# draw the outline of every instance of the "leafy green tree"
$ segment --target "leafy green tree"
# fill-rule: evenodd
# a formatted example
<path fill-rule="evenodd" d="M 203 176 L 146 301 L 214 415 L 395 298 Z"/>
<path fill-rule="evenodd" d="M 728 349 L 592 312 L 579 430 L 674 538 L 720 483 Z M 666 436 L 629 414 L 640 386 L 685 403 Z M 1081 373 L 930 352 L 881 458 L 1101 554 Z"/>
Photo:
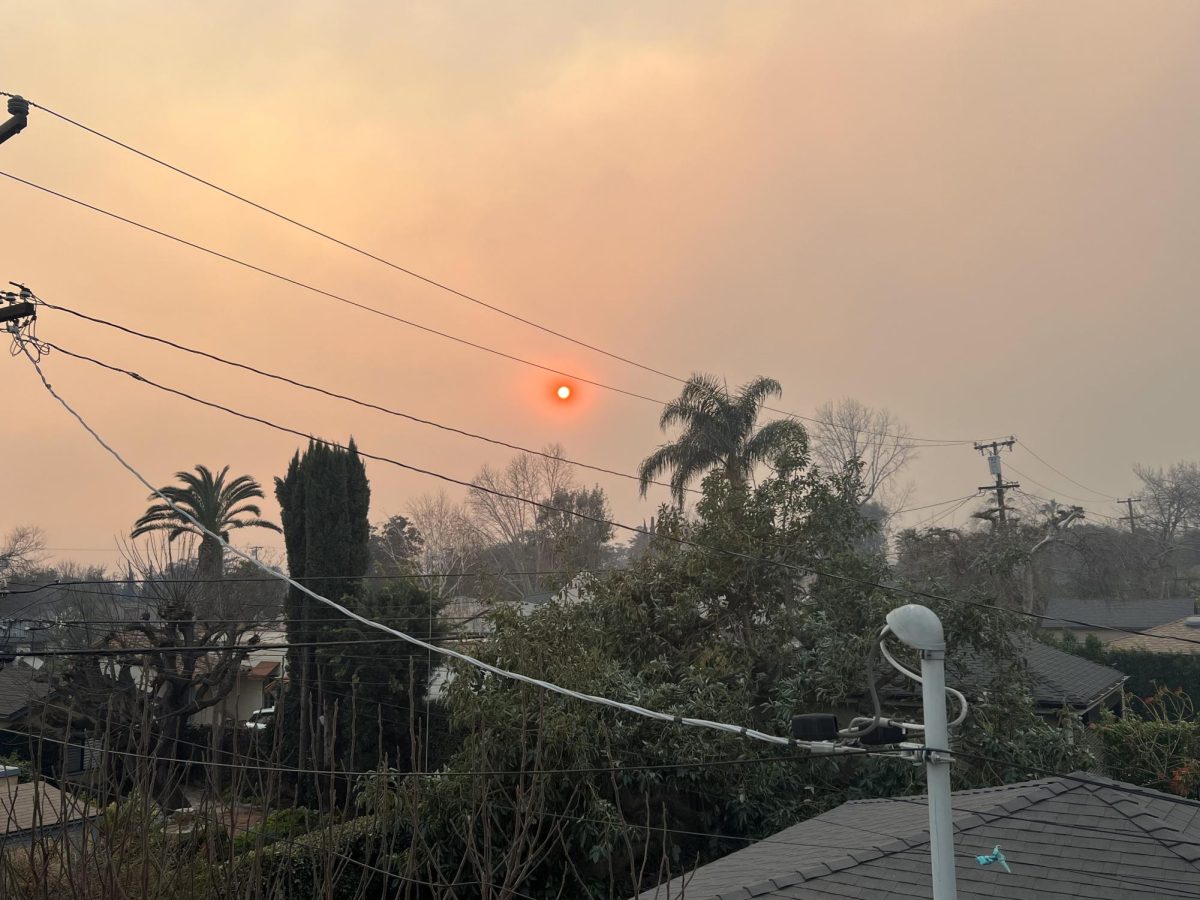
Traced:
<path fill-rule="evenodd" d="M 1191 699 L 1182 689 L 1170 690 L 1160 686 L 1152 695 L 1142 698 L 1131 697 L 1131 707 L 1126 715 L 1119 719 L 1109 713 L 1093 727 L 1103 746 L 1103 760 L 1112 777 L 1138 785 L 1194 798 L 1200 795 L 1200 723 Z"/>
<path fill-rule="evenodd" d="M 534 574 L 551 570 L 577 571 L 595 567 L 607 557 L 612 528 L 600 520 L 609 518 L 607 498 L 601 487 L 582 488 L 576 483 L 572 465 L 562 458 L 562 449 L 552 444 L 541 457 L 528 454 L 517 455 L 499 470 L 486 465 L 475 478 L 468 499 L 471 527 L 482 544 L 481 553 L 498 572 L 496 588 L 499 595 L 514 600 L 540 591 L 557 589 L 564 584 L 563 576 Z"/>
<path fill-rule="evenodd" d="M 276 479 L 276 496 L 280 505 L 289 571 L 292 577 L 316 593 L 352 606 L 360 596 L 369 561 L 369 486 L 364 467 L 352 438 L 345 450 L 312 440 L 303 454 L 296 452 L 284 477 Z M 328 637 L 338 613 L 292 587 L 285 605 L 289 643 L 300 645 L 289 648 L 287 658 L 288 686 L 284 693 L 282 714 L 275 717 L 283 729 L 282 743 L 286 758 L 299 768 L 328 767 L 333 761 L 327 758 L 332 747 L 322 724 L 333 722 L 332 698 L 321 700 L 320 685 L 334 680 L 312 645 Z M 299 797 L 311 801 L 312 794 L 301 784 Z"/>
<path fill-rule="evenodd" d="M 612 518 L 606 495 L 602 488 L 596 486 L 590 489 L 561 488 L 547 498 L 546 506 L 537 509 L 534 538 L 540 548 L 539 567 L 573 573 L 590 571 L 600 567 L 611 552 L 608 546 L 613 534 L 613 526 L 607 523 Z"/>
<path fill-rule="evenodd" d="M 765 377 L 756 378 L 731 395 L 725 385 L 712 375 L 695 374 L 687 381 L 678 398 L 664 406 L 659 425 L 665 431 L 675 426 L 682 427 L 682 433 L 674 440 L 660 447 L 642 462 L 639 471 L 641 493 L 644 497 L 651 482 L 668 472 L 673 500 L 682 507 L 685 492 L 691 483 L 713 469 L 720 469 L 733 488 L 745 488 L 756 465 L 769 460 L 780 447 L 790 444 L 800 444 L 802 454 L 807 454 L 807 437 L 802 425 L 791 420 L 776 420 L 758 428 L 757 421 L 763 406 L 769 398 L 781 395 L 782 388 L 778 381 Z"/>
<path fill-rule="evenodd" d="M 752 489 L 732 481 L 721 467 L 708 473 L 694 519 L 675 509 L 663 516 L 649 545 L 626 569 L 592 578 L 575 603 L 549 603 L 528 617 L 509 611 L 497 615 L 495 638 L 474 651 L 487 661 L 582 691 L 636 702 L 672 714 L 698 716 L 786 735 L 795 713 L 865 706 L 865 653 L 889 610 L 903 601 L 870 586 L 888 577 L 883 560 L 860 552 L 865 523 L 847 473 L 831 476 L 807 468 L 802 439 L 779 446 L 772 474 Z M 662 874 L 713 858 L 851 798 L 921 791 L 920 770 L 897 760 L 794 756 L 729 735 L 660 723 L 570 700 L 460 666 L 446 701 L 465 738 L 449 770 L 521 773 L 405 783 L 404 805 L 413 823 L 415 876 L 429 879 L 467 859 L 479 873 L 513 873 L 514 858 L 525 862 L 511 887 L 532 896 L 583 896 L 627 896 Z M 1071 732 L 1046 725 L 1032 712 L 1008 614 L 966 604 L 935 605 L 955 652 L 987 657 L 996 681 L 959 736 L 960 745 L 1017 760 L 1020 766 L 1075 766 L 1085 759 Z M 1021 769 L 1000 773 L 965 762 L 955 767 L 958 787 L 976 787 L 1029 774 Z M 543 822 L 557 850 L 539 852 L 533 822 Z M 491 822 L 487 831 L 463 828 L 468 821 Z"/>
<path fill-rule="evenodd" d="M 390 769 L 402 772 L 424 767 L 427 758 L 435 768 L 443 752 L 446 715 L 440 704 L 429 698 L 430 677 L 442 662 L 442 657 L 399 640 L 382 642 L 380 631 L 351 620 L 328 633 L 332 641 L 377 641 L 356 646 L 332 646 L 319 654 L 331 680 L 320 688 L 336 711 L 338 757 L 350 771 Z M 440 605 L 426 592 L 407 581 L 396 581 L 366 595 L 356 606 L 356 612 L 427 641 L 437 642 L 445 636 L 444 622 L 439 618 Z M 421 755 L 414 761 L 414 748 Z"/>
<path fill-rule="evenodd" d="M 391 576 L 413 574 L 418 560 L 422 557 L 425 544 L 424 538 L 415 525 L 402 515 L 393 515 L 381 523 L 371 526 L 369 542 L 370 552 L 370 573 L 374 576 Z"/>
<path fill-rule="evenodd" d="M 198 554 L 197 578 L 207 581 L 221 580 L 223 567 L 223 549 L 213 533 L 227 541 L 232 530 L 254 527 L 280 532 L 280 526 L 263 518 L 260 507 L 251 501 L 264 497 L 261 485 L 252 477 L 244 474 L 226 482 L 231 467 L 226 466 L 215 474 L 204 465 L 196 465 L 195 472 L 179 471 L 175 477 L 183 486 L 169 485 L 159 490 L 171 503 L 163 502 L 158 494 L 151 494 L 149 500 L 156 500 L 135 523 L 130 535 L 133 539 L 156 531 L 165 531 L 170 542 L 185 534 L 192 534 L 201 539 Z M 179 510 L 196 521 L 188 520 Z"/>

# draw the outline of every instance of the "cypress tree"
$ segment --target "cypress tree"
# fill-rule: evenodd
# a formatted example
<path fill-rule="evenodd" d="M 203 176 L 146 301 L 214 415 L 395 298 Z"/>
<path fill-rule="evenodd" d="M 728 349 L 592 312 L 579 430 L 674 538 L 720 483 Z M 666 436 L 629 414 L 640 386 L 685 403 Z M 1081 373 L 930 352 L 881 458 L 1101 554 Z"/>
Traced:
<path fill-rule="evenodd" d="M 284 478 L 276 478 L 276 496 L 280 505 L 289 572 L 294 579 L 319 594 L 352 607 L 362 595 L 362 578 L 369 564 L 369 486 L 364 467 L 352 438 L 345 450 L 312 440 L 304 453 L 295 453 Z M 335 718 L 327 715 L 320 685 L 333 677 L 313 646 L 292 646 L 287 653 L 288 683 L 274 716 L 284 760 L 298 768 L 326 768 L 328 749 L 333 749 L 322 729 Z M 292 587 L 286 602 L 288 643 L 311 645 L 339 629 L 338 613 Z M 316 795 L 316 781 L 310 777 L 296 781 L 297 802 L 311 802 Z"/>

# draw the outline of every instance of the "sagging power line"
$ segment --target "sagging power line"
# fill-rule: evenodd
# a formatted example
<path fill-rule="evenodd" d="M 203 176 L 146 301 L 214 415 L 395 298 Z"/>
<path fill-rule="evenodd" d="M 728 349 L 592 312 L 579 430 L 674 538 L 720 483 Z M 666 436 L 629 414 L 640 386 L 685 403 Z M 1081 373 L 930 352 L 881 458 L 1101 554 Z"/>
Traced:
<path fill-rule="evenodd" d="M 54 110 L 32 101 L 21 101 L 33 107 L 127 151 L 284 222 L 468 302 L 603 356 L 680 384 L 686 384 L 688 379 L 572 336 L 506 309 L 372 252 L 317 227 L 311 226 L 149 153 Z M 132 225 L 242 265 L 248 264 L 125 218 L 7 173 L 0 173 L 29 186 Z M 919 438 L 882 432 L 867 432 L 875 436 L 910 440 L 929 445 L 953 445 L 971 443 L 965 439 Z M 639 395 L 523 360 L 517 360 L 553 373 L 632 396 Z M 767 410 L 781 415 L 837 428 L 837 423 L 801 415 L 779 408 L 764 406 Z M 425 331 L 465 343 L 462 339 L 392 316 L 388 316 Z M 283 277 L 255 266 L 248 266 L 273 277 Z M 296 286 L 316 289 L 285 278 Z M 0 96 L 14 96 L 0 91 Z M 387 316 L 383 311 L 372 310 Z"/>

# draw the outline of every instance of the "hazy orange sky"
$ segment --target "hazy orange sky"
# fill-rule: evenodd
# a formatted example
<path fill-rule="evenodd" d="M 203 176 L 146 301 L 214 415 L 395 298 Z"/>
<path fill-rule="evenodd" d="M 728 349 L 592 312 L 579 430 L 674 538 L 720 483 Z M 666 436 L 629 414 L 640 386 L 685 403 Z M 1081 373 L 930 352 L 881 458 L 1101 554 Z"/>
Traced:
<path fill-rule="evenodd" d="M 1131 465 L 1200 457 L 1200 425 L 1189 405 L 1197 378 L 1200 181 L 1200 5 L 1193 3 L 598 3 L 8 2 L 1 86 L 483 299 L 671 373 L 714 371 L 734 383 L 765 373 L 784 383 L 783 407 L 805 414 L 841 395 L 891 409 L 921 437 L 973 439 L 1013 433 L 1073 478 L 1116 497 L 1135 488 Z M 556 440 L 580 460 L 630 472 L 661 439 L 654 405 L 581 385 L 571 405 L 550 402 L 554 378 L 307 294 L 0 179 L 0 281 L 25 281 L 43 298 L 384 404 L 535 447 Z M 298 231 L 36 111 L 26 132 L 0 147 L 0 169 L 439 329 L 640 393 L 669 398 L 678 386 L 509 321 Z M 49 400 L 25 360 L 3 364 L 5 478 L 0 526 L 41 525 L 58 556 L 111 564 L 113 539 L 145 508 L 145 492 Z M 257 380 L 48 312 L 39 321 L 42 336 L 282 423 L 467 479 L 506 452 Z M 156 484 L 199 462 L 252 474 L 269 487 L 298 442 L 52 354 L 45 367 L 56 388 Z M 910 469 L 917 505 L 963 496 L 987 480 L 986 463 L 968 447 L 930 447 Z M 1120 514 L 1112 502 L 1073 485 L 1017 447 L 1009 474 L 1035 493 L 1082 497 L 1095 512 Z M 436 482 L 370 463 L 374 518 L 397 512 Z M 618 518 L 639 523 L 662 497 L 640 502 L 632 482 L 580 473 L 606 487 Z"/>

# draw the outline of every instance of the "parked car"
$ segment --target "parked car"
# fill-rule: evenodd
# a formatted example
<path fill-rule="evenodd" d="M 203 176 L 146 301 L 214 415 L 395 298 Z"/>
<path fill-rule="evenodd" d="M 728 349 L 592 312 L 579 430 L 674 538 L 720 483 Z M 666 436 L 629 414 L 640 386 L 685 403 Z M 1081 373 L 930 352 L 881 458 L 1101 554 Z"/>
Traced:
<path fill-rule="evenodd" d="M 274 707 L 270 707 L 252 711 L 243 725 L 244 728 L 257 731 L 265 730 L 268 725 L 272 720 L 274 712 Z"/>

